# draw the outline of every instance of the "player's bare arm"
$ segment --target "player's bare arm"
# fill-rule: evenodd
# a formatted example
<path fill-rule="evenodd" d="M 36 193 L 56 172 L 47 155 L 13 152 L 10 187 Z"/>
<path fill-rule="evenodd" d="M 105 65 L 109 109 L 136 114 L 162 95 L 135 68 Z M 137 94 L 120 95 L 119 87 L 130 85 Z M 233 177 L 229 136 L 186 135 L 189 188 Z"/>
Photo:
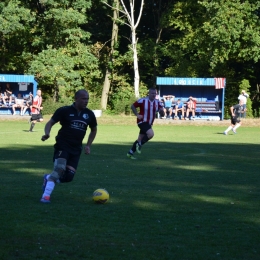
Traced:
<path fill-rule="evenodd" d="M 87 143 L 84 149 L 85 149 L 85 154 L 90 154 L 90 147 L 94 140 L 96 136 L 97 132 L 97 127 L 92 127 L 94 128 L 91 128 L 90 134 L 89 134 Z"/>
<path fill-rule="evenodd" d="M 143 119 L 143 117 L 141 114 L 140 116 L 137 110 L 134 105 L 131 105 L 131 108 L 133 112 L 137 117 L 139 119 Z"/>
<path fill-rule="evenodd" d="M 230 107 L 231 115 L 234 116 L 233 107 L 234 106 Z"/>
<path fill-rule="evenodd" d="M 41 140 L 43 141 L 47 140 L 50 136 L 51 129 L 54 124 L 56 124 L 56 122 L 51 119 L 46 123 L 44 130 L 45 134 L 42 136 Z"/>

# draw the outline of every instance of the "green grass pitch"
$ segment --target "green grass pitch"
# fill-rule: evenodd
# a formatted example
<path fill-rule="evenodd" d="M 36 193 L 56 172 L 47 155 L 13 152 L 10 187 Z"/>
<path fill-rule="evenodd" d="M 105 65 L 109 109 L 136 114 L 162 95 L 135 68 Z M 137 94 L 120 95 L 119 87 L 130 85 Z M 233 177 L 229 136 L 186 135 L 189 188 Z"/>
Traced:
<path fill-rule="evenodd" d="M 52 170 L 52 157 L 54 140 L 60 125 L 53 126 L 51 138 L 45 142 L 39 141 L 43 133 L 44 124 L 36 124 L 34 133 L 28 133 L 28 124 L 23 121 L 0 121 L 1 137 L 0 147 L 1 199 L 0 259 L 6 260 L 55 259 L 116 259 L 137 260 L 196 259 L 255 260 L 260 259 L 260 187 L 260 150 L 259 127 L 240 127 L 236 136 L 232 133 L 225 137 L 222 133 L 227 126 L 161 125 L 154 125 L 155 137 L 143 147 L 141 155 L 136 154 L 137 160 L 129 160 L 125 155 L 138 135 L 138 129 L 134 123 L 130 125 L 107 123 L 98 125 L 98 133 L 89 155 L 82 154 L 77 172 L 73 182 L 56 186 L 51 198 L 51 204 L 46 205 L 39 202 L 41 196 L 42 175 Z M 104 205 L 98 205 L 92 202 L 92 192 L 98 188 L 106 188 L 110 195 L 110 201 Z"/>

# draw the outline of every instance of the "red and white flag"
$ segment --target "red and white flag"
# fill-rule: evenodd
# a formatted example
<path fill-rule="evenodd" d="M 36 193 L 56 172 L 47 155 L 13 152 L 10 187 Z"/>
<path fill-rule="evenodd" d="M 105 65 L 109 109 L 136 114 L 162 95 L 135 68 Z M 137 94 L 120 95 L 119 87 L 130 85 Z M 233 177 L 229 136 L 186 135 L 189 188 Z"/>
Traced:
<path fill-rule="evenodd" d="M 225 78 L 214 78 L 215 82 L 215 89 L 221 89 L 225 87 Z"/>

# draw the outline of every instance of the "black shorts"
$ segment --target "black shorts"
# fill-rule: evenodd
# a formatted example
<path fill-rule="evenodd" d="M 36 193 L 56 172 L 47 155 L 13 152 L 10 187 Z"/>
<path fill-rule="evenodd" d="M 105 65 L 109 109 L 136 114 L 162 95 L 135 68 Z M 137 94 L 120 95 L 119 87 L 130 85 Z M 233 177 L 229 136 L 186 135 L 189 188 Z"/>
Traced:
<path fill-rule="evenodd" d="M 43 114 L 32 114 L 31 119 L 31 121 L 38 121 L 43 118 L 42 115 Z"/>
<path fill-rule="evenodd" d="M 240 119 L 236 116 L 233 117 L 232 115 L 231 120 L 231 124 L 234 125 L 237 123 L 240 123 Z"/>
<path fill-rule="evenodd" d="M 72 154 L 65 150 L 56 149 L 55 148 L 53 157 L 53 161 L 54 163 L 55 159 L 62 158 L 67 160 L 67 165 L 72 167 L 76 170 L 77 168 L 81 153 L 77 154 Z"/>
<path fill-rule="evenodd" d="M 140 130 L 139 134 L 146 134 L 147 131 L 152 128 L 150 124 L 146 122 L 144 122 L 139 124 L 138 123 L 138 128 L 139 126 Z"/>

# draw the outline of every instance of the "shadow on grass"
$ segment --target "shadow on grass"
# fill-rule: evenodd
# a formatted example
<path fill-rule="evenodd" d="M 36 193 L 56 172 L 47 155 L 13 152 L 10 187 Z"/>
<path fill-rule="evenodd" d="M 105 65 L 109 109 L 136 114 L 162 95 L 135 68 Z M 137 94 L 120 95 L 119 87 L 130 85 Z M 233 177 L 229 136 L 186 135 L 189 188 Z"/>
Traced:
<path fill-rule="evenodd" d="M 2 204 L 1 219 L 5 223 L 4 234 L 1 239 L 2 245 L 8 245 L 12 242 L 15 248 L 6 249 L 13 257 L 17 254 L 28 259 L 49 257 L 56 252 L 61 258 L 73 255 L 79 259 L 91 253 L 94 258 L 108 253 L 108 259 L 119 259 L 123 249 L 129 253 L 124 259 L 142 259 L 143 255 L 148 259 L 170 259 L 174 256 L 178 259 L 191 259 L 192 254 L 197 254 L 199 260 L 207 253 L 216 255 L 219 251 L 224 259 L 257 259 L 259 240 L 256 230 L 259 230 L 259 190 L 260 146 L 252 144 L 194 143 L 167 143 L 150 142 L 142 148 L 142 155 L 136 155 L 137 160 L 127 159 L 126 154 L 131 145 L 109 144 L 93 144 L 91 155 L 82 154 L 76 176 L 72 183 L 57 185 L 52 197 L 52 205 L 42 205 L 38 202 L 41 195 L 42 174 L 52 171 L 52 145 L 38 146 L 21 145 L 0 150 L 1 166 L 1 190 Z M 106 188 L 110 194 L 110 203 L 100 206 L 92 203 L 91 194 L 97 188 Z M 39 247 L 49 247 L 45 253 L 38 251 Z"/>

